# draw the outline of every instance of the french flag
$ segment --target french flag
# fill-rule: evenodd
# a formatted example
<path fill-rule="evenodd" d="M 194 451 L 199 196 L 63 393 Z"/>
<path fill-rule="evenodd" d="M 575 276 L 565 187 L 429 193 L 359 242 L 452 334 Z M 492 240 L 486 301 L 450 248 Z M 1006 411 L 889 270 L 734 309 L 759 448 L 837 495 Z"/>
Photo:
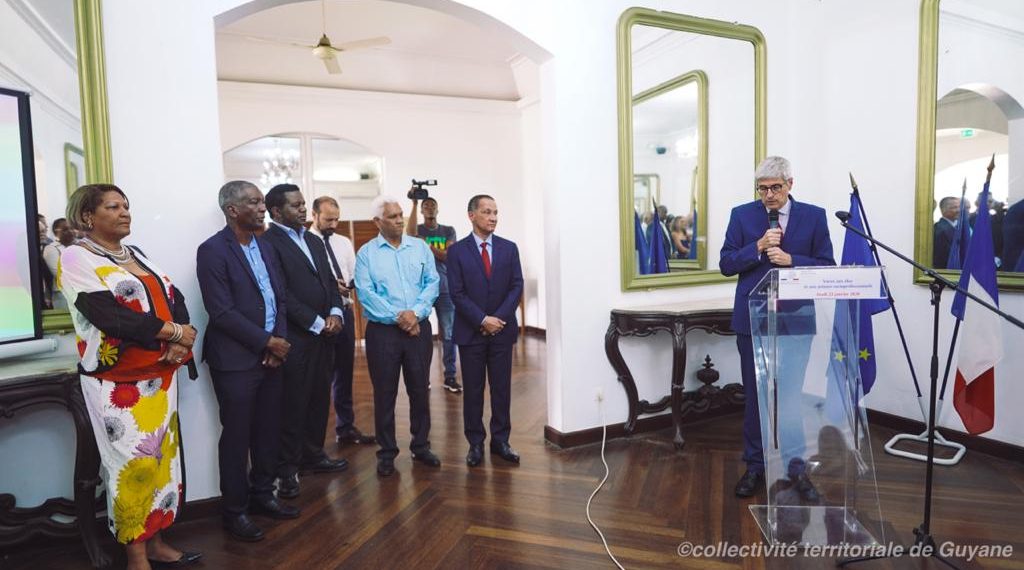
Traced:
<path fill-rule="evenodd" d="M 1002 324 L 998 315 L 979 305 L 967 300 L 966 296 L 958 292 L 954 299 L 951 311 L 955 317 L 963 321 L 963 339 L 960 343 L 954 389 L 954 406 L 969 434 L 979 434 L 990 430 L 994 424 L 994 381 L 995 367 L 1003 356 Z M 990 185 L 986 182 L 978 203 L 983 205 L 978 211 L 974 229 L 974 238 L 970 240 L 959 283 L 960 287 L 994 306 L 998 306 L 998 291 L 989 211 L 986 207 Z M 970 315 L 967 319 L 967 307 L 970 303 Z"/>

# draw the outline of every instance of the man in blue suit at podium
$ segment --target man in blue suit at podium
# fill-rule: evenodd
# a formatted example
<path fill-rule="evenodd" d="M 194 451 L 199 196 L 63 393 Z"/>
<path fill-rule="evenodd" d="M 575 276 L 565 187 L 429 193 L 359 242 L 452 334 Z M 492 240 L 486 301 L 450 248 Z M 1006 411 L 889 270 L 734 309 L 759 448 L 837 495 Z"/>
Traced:
<path fill-rule="evenodd" d="M 720 270 L 725 276 L 739 275 L 735 296 L 731 325 L 737 334 L 737 344 L 740 355 L 742 379 L 746 398 L 743 427 L 745 473 L 736 485 L 735 494 L 739 497 L 752 497 L 764 482 L 765 461 L 763 453 L 748 299 L 748 295 L 772 268 L 835 265 L 825 210 L 819 207 L 797 201 L 789 196 L 793 183 L 791 165 L 786 158 L 770 155 L 759 164 L 755 172 L 756 192 L 760 198 L 736 207 L 732 211 L 720 257 Z M 818 495 L 804 473 L 802 460 L 789 462 L 789 478 L 804 499 L 814 500 Z M 789 427 L 780 425 L 780 432 Z"/>

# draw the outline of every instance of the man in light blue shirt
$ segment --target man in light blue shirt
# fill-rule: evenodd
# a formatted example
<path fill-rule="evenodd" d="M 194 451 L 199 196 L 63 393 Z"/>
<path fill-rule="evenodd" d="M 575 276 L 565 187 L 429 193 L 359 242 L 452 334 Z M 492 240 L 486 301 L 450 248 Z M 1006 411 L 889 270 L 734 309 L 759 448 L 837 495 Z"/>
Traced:
<path fill-rule="evenodd" d="M 367 362 L 374 389 L 375 428 L 379 445 L 377 472 L 384 477 L 394 474 L 394 459 L 399 453 L 396 440 L 394 412 L 400 374 L 404 378 L 410 403 L 410 426 L 413 437 L 410 447 L 414 460 L 433 467 L 440 466 L 440 460 L 430 450 L 429 436 L 430 422 L 428 390 L 429 370 L 427 355 L 432 348 L 432 332 L 428 318 L 439 291 L 439 278 L 431 251 L 424 241 L 404 235 L 404 219 L 401 206 L 394 197 L 378 196 L 373 203 L 374 221 L 381 234 L 361 247 L 356 257 L 355 284 L 368 323 L 365 335 Z"/>

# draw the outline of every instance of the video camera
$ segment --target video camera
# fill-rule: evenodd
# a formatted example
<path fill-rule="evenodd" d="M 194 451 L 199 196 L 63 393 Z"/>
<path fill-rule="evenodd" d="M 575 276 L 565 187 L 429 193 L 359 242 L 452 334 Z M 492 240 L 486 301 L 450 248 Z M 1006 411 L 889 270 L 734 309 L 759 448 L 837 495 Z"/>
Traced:
<path fill-rule="evenodd" d="M 428 191 L 425 186 L 437 186 L 437 179 L 424 180 L 418 181 L 412 178 L 412 186 L 407 195 L 408 198 L 412 200 L 417 200 L 421 201 L 429 197 L 428 195 Z"/>

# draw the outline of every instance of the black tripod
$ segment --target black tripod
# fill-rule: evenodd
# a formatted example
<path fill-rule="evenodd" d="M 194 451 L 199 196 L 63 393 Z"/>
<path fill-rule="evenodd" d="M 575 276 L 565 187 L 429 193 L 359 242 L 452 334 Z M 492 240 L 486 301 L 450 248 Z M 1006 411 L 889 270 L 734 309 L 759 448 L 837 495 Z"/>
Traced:
<path fill-rule="evenodd" d="M 940 555 L 930 529 L 935 449 L 935 422 L 939 367 L 938 350 L 940 307 L 941 295 L 945 288 L 953 289 L 1000 316 L 1005 320 L 1024 330 L 1024 323 L 960 287 L 955 283 L 942 276 L 932 269 L 918 263 L 848 223 L 850 216 L 849 212 L 841 211 L 835 213 L 844 227 L 920 270 L 931 278 L 932 282 L 929 286 L 933 311 L 933 334 L 929 376 L 930 380 L 929 411 L 927 422 L 928 443 L 927 448 L 924 519 L 921 525 L 913 529 L 915 537 L 915 545 L 921 553 L 933 557 L 952 568 L 957 568 L 953 563 Z M 837 561 L 837 566 L 842 567 L 849 564 L 882 558 L 886 556 L 870 556 L 866 557 L 844 559 Z"/>

